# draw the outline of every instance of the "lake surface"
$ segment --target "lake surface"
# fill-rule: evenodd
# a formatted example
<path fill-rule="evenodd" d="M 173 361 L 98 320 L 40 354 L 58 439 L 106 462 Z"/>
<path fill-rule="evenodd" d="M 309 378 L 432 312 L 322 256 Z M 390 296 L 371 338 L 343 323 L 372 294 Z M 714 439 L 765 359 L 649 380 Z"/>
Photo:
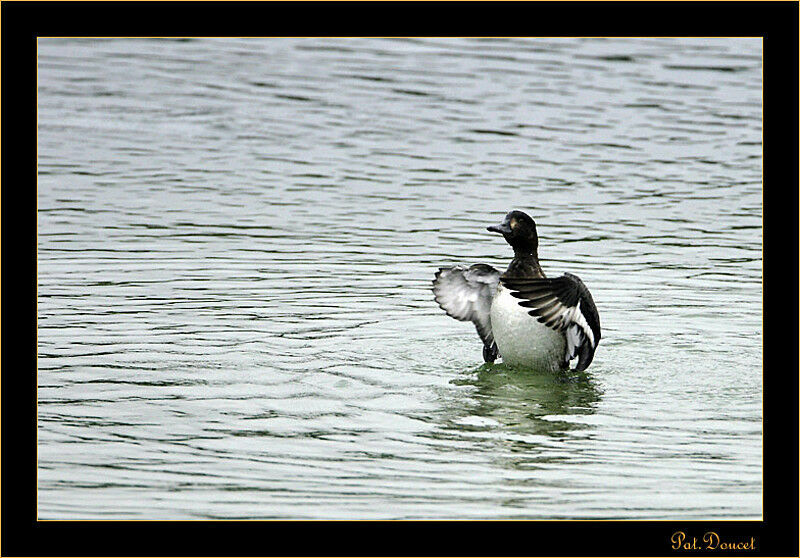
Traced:
<path fill-rule="evenodd" d="M 97 40 L 40 39 L 38 62 L 38 508 L 40 519 L 760 519 L 762 512 L 762 47 L 760 39 L 324 39 Z M 437 268 L 464 262 L 506 267 L 512 254 L 501 238 L 484 230 L 513 208 L 528 212 L 538 224 L 542 265 L 548 275 L 576 272 L 590 288 L 600 313 L 604 336 L 587 373 L 543 374 L 482 365 L 480 342 L 472 325 L 448 318 L 433 301 L 430 283 Z"/>

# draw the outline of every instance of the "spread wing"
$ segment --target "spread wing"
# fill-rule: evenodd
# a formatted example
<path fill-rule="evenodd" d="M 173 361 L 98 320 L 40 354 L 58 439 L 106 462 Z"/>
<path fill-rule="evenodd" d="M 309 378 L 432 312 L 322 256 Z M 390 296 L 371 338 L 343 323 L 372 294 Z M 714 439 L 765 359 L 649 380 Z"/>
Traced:
<path fill-rule="evenodd" d="M 579 355 L 577 370 L 585 370 L 591 362 L 600 339 L 601 333 L 599 316 L 590 292 L 578 277 L 566 272 L 563 276 L 554 279 L 544 278 L 533 279 L 511 278 L 502 278 L 503 284 L 512 291 L 511 295 L 522 300 L 519 305 L 530 309 L 529 314 L 554 330 L 564 332 L 567 343 L 565 364 Z"/>
<path fill-rule="evenodd" d="M 433 290 L 435 300 L 448 315 L 460 321 L 470 321 L 474 324 L 479 335 L 484 344 L 484 359 L 490 362 L 498 355 L 491 327 L 490 316 L 491 304 L 499 282 L 500 274 L 497 270 L 487 264 L 476 264 L 469 267 L 460 265 L 449 268 L 442 268 L 434 275 Z"/>

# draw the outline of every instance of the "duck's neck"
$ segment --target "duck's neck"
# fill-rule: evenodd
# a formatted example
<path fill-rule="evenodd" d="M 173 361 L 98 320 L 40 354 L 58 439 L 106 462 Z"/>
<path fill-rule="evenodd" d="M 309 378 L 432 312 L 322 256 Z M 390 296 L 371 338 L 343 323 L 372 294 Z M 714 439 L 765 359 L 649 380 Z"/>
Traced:
<path fill-rule="evenodd" d="M 539 263 L 537 251 L 523 250 L 519 250 L 514 248 L 514 257 L 503 276 L 507 277 L 530 278 L 544 278 L 545 276 Z"/>

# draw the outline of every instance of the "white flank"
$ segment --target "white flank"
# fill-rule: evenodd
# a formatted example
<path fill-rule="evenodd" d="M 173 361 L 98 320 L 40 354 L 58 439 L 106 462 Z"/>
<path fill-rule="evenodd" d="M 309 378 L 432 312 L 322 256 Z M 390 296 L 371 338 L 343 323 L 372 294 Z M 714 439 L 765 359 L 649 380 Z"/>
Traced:
<path fill-rule="evenodd" d="M 579 302 L 577 306 L 573 321 L 580 326 L 590 343 L 592 347 L 596 346 L 593 332 L 587 322 L 581 310 Z"/>
<path fill-rule="evenodd" d="M 568 361 L 575 357 L 577 353 L 577 348 L 581 343 L 582 335 L 578 325 L 574 324 L 569 327 L 566 332 L 567 346 L 567 351 L 565 355 L 565 361 Z"/>

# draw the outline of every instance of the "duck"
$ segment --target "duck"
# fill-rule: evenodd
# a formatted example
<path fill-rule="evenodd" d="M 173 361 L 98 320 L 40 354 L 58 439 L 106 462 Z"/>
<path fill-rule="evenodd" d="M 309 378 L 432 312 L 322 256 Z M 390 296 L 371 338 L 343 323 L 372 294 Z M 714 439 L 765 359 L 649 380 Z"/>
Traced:
<path fill-rule="evenodd" d="M 488 231 L 501 234 L 513 250 L 514 256 L 504 273 L 487 264 L 460 265 L 440 268 L 435 274 L 433 285 L 434 300 L 447 315 L 460 321 L 469 321 L 473 323 L 483 344 L 483 358 L 486 363 L 494 363 L 499 356 L 505 366 L 550 371 L 567 370 L 574 359 L 578 359 L 575 370 L 584 372 L 592 362 L 601 337 L 600 317 L 590 291 L 579 277 L 568 272 L 559 277 L 548 278 L 542 270 L 538 256 L 538 237 L 536 223 L 529 215 L 514 209 L 507 214 L 500 224 L 486 227 Z"/>

